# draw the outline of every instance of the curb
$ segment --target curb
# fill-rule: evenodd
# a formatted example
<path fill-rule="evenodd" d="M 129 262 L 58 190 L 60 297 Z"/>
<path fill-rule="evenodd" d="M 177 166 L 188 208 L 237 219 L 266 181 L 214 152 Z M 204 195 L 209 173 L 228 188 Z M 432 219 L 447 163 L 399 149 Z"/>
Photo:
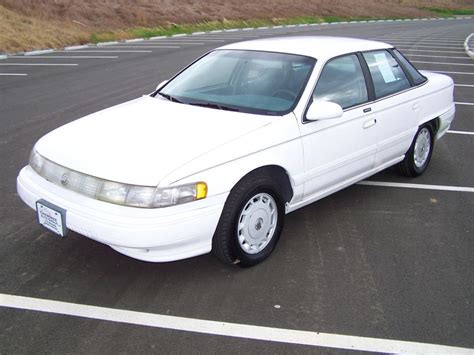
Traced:
<path fill-rule="evenodd" d="M 77 45 L 73 46 L 70 46 L 64 47 L 64 50 L 68 51 L 82 49 L 90 48 L 91 45 Z"/>
<path fill-rule="evenodd" d="M 326 22 L 310 23 L 268 26 L 264 26 L 255 28 L 251 27 L 243 28 L 236 28 L 216 30 L 195 32 L 189 34 L 185 33 L 169 35 L 156 36 L 148 38 L 137 38 L 125 40 L 104 42 L 99 42 L 95 44 L 76 45 L 68 46 L 61 48 L 37 50 L 26 52 L 7 53 L 9 54 L 0 53 L 0 59 L 6 59 L 11 55 L 21 55 L 30 56 L 49 53 L 62 50 L 69 51 L 81 49 L 114 45 L 122 43 L 128 43 L 139 42 L 147 40 L 155 40 L 167 38 L 191 36 L 196 35 L 243 31 L 271 29 L 289 28 L 311 26 L 342 25 L 347 24 L 379 23 L 388 22 L 411 21 L 447 20 L 462 20 L 473 19 L 473 16 L 461 16 L 459 17 L 437 18 L 432 17 L 428 18 L 396 19 L 368 20 L 332 22 L 330 23 Z M 473 49 L 469 47 L 469 40 L 474 34 L 473 33 L 466 38 L 464 45 L 466 52 L 470 57 L 474 58 L 474 54 Z"/>
<path fill-rule="evenodd" d="M 55 51 L 54 49 L 47 49 L 43 50 L 37 50 L 26 52 L 23 53 L 24 56 L 31 56 L 43 54 L 51 53 Z"/>
<path fill-rule="evenodd" d="M 472 58 L 474 58 L 474 53 L 473 49 L 470 48 L 469 44 L 470 38 L 474 36 L 474 33 L 472 33 L 465 39 L 464 46 L 465 50 L 467 55 Z"/>
<path fill-rule="evenodd" d="M 119 44 L 119 41 L 110 41 L 108 42 L 99 42 L 95 45 L 99 47 L 101 46 L 105 46 Z"/>
<path fill-rule="evenodd" d="M 129 43 L 140 42 L 146 40 L 143 38 L 137 38 L 133 39 L 129 39 L 124 41 L 125 43 Z"/>

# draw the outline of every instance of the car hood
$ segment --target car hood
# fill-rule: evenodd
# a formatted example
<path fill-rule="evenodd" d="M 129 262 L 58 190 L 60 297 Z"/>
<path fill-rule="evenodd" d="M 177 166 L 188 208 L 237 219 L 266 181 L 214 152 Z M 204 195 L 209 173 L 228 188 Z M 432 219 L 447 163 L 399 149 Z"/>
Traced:
<path fill-rule="evenodd" d="M 275 117 L 241 113 L 193 106 L 166 101 L 162 99 L 145 96 L 95 113 L 65 125 L 47 134 L 37 142 L 35 148 L 39 154 L 58 164 L 83 173 L 108 180 L 137 185 L 156 186 L 163 177 L 198 157 L 270 123 Z"/>

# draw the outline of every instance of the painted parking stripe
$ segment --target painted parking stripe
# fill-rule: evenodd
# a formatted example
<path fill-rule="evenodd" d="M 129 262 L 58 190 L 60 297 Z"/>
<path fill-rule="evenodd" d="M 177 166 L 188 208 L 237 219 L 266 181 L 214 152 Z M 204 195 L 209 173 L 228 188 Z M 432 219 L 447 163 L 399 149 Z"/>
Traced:
<path fill-rule="evenodd" d="M 431 71 L 439 73 L 453 74 L 466 75 L 474 75 L 474 72 L 457 72 L 451 71 L 435 70 L 431 70 Z"/>
<path fill-rule="evenodd" d="M 247 35 L 239 34 L 238 36 L 230 35 L 197 35 L 184 39 L 185 40 L 192 40 L 211 39 L 218 39 L 216 40 L 223 39 L 234 38 L 238 39 L 257 38 L 261 36 L 257 35 Z M 158 40 L 163 40 L 167 38 L 165 38 L 161 38 Z"/>
<path fill-rule="evenodd" d="M 197 38 L 193 36 L 192 39 L 187 39 L 187 38 L 182 40 L 174 39 L 166 39 L 152 40 L 149 42 L 156 43 L 160 43 L 177 42 L 181 43 L 190 42 L 188 43 L 197 42 L 222 42 L 231 39 L 235 39 L 242 40 L 247 38 L 243 38 L 237 37 L 238 38 L 233 37 L 213 38 L 197 37 Z"/>
<path fill-rule="evenodd" d="M 403 45 L 407 46 L 410 45 L 418 47 L 435 48 L 443 48 L 450 49 L 459 48 L 463 46 L 463 43 L 451 45 L 448 45 L 441 42 L 435 42 L 431 43 L 423 42 L 401 41 L 392 41 L 388 40 L 385 42 L 390 42 L 390 43 L 399 45 Z"/>
<path fill-rule="evenodd" d="M 416 48 L 421 48 L 438 49 L 449 49 L 462 48 L 462 46 L 455 46 L 449 47 L 443 46 L 419 45 L 415 43 L 411 45 Z M 406 43 L 400 43 L 401 46 L 408 46 L 408 44 Z M 459 50 L 462 51 L 462 50 L 463 49 Z"/>
<path fill-rule="evenodd" d="M 450 130 L 446 132 L 449 133 L 454 134 L 465 135 L 474 135 L 474 132 L 462 131 L 456 131 Z"/>
<path fill-rule="evenodd" d="M 278 328 L 206 320 L 140 312 L 56 301 L 5 294 L 0 294 L 0 306 L 11 308 L 73 316 L 92 319 L 181 331 L 197 333 L 267 341 L 294 344 L 352 350 L 392 353 L 469 353 L 474 354 L 474 349 L 413 342 L 334 334 Z"/>
<path fill-rule="evenodd" d="M 474 106 L 474 103 L 464 102 L 455 102 L 456 105 L 461 105 Z"/>
<path fill-rule="evenodd" d="M 120 57 L 118 56 L 89 56 L 65 55 L 63 56 L 59 55 L 59 56 L 55 55 L 47 56 L 39 55 L 34 57 L 30 56 L 9 56 L 9 58 L 22 59 L 31 59 L 44 58 L 49 59 L 47 58 L 56 59 L 71 59 L 69 58 L 76 59 L 115 59 Z"/>
<path fill-rule="evenodd" d="M 465 192 L 474 192 L 474 187 L 460 187 L 454 186 L 434 185 L 420 184 L 402 183 L 388 182 L 374 181 L 364 180 L 366 181 L 361 181 L 357 183 L 358 185 L 377 186 L 384 187 L 407 188 L 413 189 L 436 190 L 446 191 Z"/>
<path fill-rule="evenodd" d="M 23 73 L 0 73 L 0 76 L 26 76 L 29 74 Z"/>
<path fill-rule="evenodd" d="M 425 52 L 430 53 L 428 52 L 443 53 L 454 53 L 458 54 L 461 53 L 465 53 L 465 51 L 463 50 L 452 51 L 436 50 L 430 50 L 411 48 L 406 47 L 400 46 L 402 47 L 397 46 L 397 48 L 403 51 L 404 53 L 407 52 L 413 51 L 418 52 Z"/>
<path fill-rule="evenodd" d="M 194 41 L 175 41 L 177 40 L 170 41 L 166 41 L 162 40 L 164 41 L 152 41 L 141 44 L 142 46 L 146 46 L 165 45 L 182 45 L 180 44 L 187 45 L 191 45 L 196 44 L 201 45 L 206 44 L 204 40 Z M 225 42 L 225 40 L 218 40 L 218 42 Z M 217 42 L 215 41 L 213 40 L 213 42 Z"/>
<path fill-rule="evenodd" d="M 450 40 L 450 41 L 445 40 L 429 39 L 423 39 L 417 40 L 419 39 L 397 38 L 371 38 L 369 39 L 380 41 L 389 41 L 400 42 L 417 43 L 436 44 L 434 43 L 443 44 L 459 45 L 462 46 L 464 42 L 464 41 L 460 40 L 454 41 Z"/>
<path fill-rule="evenodd" d="M 172 38 L 174 39 L 163 39 L 146 42 L 142 43 L 143 45 L 150 44 L 155 44 L 159 43 L 168 44 L 168 43 L 177 44 L 181 43 L 185 44 L 189 44 L 198 43 L 203 44 L 202 41 L 209 42 L 223 42 L 226 40 L 222 39 L 204 39 L 200 38 L 196 39 L 182 39 L 182 40 Z"/>
<path fill-rule="evenodd" d="M 462 66 L 474 66 L 474 64 L 470 63 L 456 63 L 440 62 L 422 61 L 418 61 L 414 60 L 416 61 L 410 61 L 413 63 L 421 63 L 430 64 L 445 65 Z"/>
<path fill-rule="evenodd" d="M 164 46 L 162 47 L 169 46 L 192 45 L 203 45 L 207 43 L 203 42 L 196 42 L 174 41 L 163 41 L 160 43 L 155 42 L 142 42 L 142 44 L 138 45 L 132 45 L 114 46 L 114 48 L 146 48 L 150 47 L 154 48 L 156 46 Z M 224 40 L 223 40 L 219 42 L 224 42 Z"/>
<path fill-rule="evenodd" d="M 153 49 L 151 48 L 158 49 L 160 48 L 165 49 L 177 49 L 182 47 L 180 46 L 176 45 L 156 45 L 158 46 L 152 45 L 147 46 L 143 45 L 145 46 L 117 46 L 109 47 L 113 49 L 114 48 L 124 49 L 128 48 L 139 49 Z"/>
<path fill-rule="evenodd" d="M 5 66 L 78 66 L 78 64 L 74 63 L 0 63 L 0 65 Z"/>
<path fill-rule="evenodd" d="M 432 55 L 414 54 L 406 54 L 407 57 L 425 57 L 434 58 L 453 59 L 469 60 L 473 60 L 471 58 L 466 56 L 462 57 L 458 56 L 440 56 Z"/>
<path fill-rule="evenodd" d="M 150 50 L 78 50 L 74 52 L 77 53 L 151 53 L 154 51 Z M 56 51 L 59 53 L 63 52 L 64 53 L 70 53 L 70 51 L 65 50 Z"/>
<path fill-rule="evenodd" d="M 440 40 L 447 40 L 460 41 L 465 38 L 464 37 L 464 36 L 459 37 L 457 36 L 442 36 L 434 38 L 430 37 L 419 37 L 407 36 L 400 34 L 401 35 L 391 34 L 393 35 L 379 36 L 375 38 L 385 38 L 396 39 L 417 40 L 433 40 L 435 41 L 439 39 Z"/>
<path fill-rule="evenodd" d="M 420 44 L 424 43 L 429 44 L 442 44 L 448 46 L 462 46 L 464 42 L 464 41 L 460 40 L 456 41 L 434 40 L 435 39 L 431 40 L 422 39 L 424 40 L 408 39 L 386 38 L 380 38 L 374 40 L 385 41 L 390 41 L 402 43 L 409 43 Z"/>
<path fill-rule="evenodd" d="M 454 84 L 455 87 L 470 87 L 474 88 L 474 85 L 468 84 Z"/>

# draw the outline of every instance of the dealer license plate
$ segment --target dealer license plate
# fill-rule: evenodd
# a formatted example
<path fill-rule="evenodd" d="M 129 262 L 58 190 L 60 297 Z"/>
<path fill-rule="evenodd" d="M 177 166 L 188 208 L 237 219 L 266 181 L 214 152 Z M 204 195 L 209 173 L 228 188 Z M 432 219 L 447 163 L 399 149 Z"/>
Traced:
<path fill-rule="evenodd" d="M 38 200 L 36 203 L 36 207 L 39 224 L 40 224 L 61 237 L 65 237 L 67 232 L 66 223 L 66 210 L 52 204 L 44 200 Z"/>

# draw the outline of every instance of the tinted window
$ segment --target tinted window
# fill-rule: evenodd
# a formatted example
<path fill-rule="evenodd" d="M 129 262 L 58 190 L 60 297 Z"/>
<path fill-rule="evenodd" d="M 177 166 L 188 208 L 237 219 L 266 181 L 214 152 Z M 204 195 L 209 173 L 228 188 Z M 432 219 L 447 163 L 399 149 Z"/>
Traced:
<path fill-rule="evenodd" d="M 368 95 L 364 76 L 358 59 L 356 55 L 347 55 L 349 56 L 340 57 L 332 60 L 326 64 L 321 74 L 313 94 L 313 101 L 329 101 L 334 102 L 342 106 L 342 108 L 346 108 L 366 102 L 368 99 Z"/>
<path fill-rule="evenodd" d="M 414 84 L 417 85 L 422 83 L 426 81 L 426 78 L 420 74 L 416 68 L 399 52 L 395 49 L 393 52 L 395 56 L 401 64 L 405 70 L 411 78 Z"/>
<path fill-rule="evenodd" d="M 410 87 L 409 81 L 398 63 L 388 51 L 382 50 L 384 51 L 378 51 L 363 53 L 367 63 L 373 80 L 376 98 L 383 97 L 406 89 Z"/>

